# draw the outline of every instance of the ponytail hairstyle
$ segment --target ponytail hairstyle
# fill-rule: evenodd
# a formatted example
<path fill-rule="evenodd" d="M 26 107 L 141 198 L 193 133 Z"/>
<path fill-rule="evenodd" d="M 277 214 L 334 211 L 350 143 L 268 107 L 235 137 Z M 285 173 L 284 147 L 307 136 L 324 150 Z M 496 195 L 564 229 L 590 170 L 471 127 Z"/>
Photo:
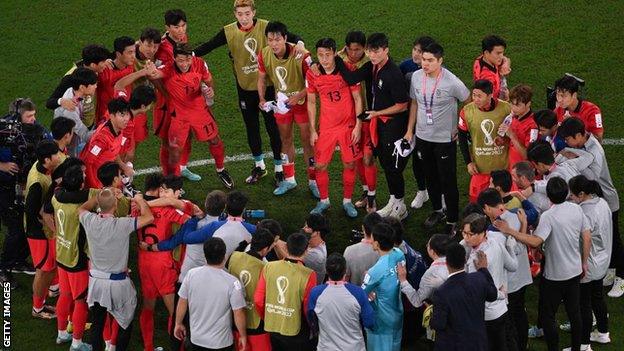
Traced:
<path fill-rule="evenodd" d="M 569 189 L 571 193 L 577 196 L 582 192 L 586 194 L 597 195 L 595 196 L 604 197 L 603 192 L 598 182 L 594 180 L 589 179 L 583 175 L 577 175 L 569 180 Z"/>

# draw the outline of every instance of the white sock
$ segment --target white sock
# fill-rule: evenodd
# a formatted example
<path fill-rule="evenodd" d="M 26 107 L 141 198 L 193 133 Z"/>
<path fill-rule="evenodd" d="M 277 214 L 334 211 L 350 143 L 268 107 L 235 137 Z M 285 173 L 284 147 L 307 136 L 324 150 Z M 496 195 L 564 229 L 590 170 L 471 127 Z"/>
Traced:
<path fill-rule="evenodd" d="M 394 198 L 396 199 L 394 199 L 394 204 L 402 204 L 404 203 L 404 199 L 403 198 L 399 199 Z"/>
<path fill-rule="evenodd" d="M 274 171 L 277 172 L 283 172 L 283 168 L 282 164 L 278 164 L 280 165 L 274 165 Z"/>
<path fill-rule="evenodd" d="M 321 199 L 320 202 L 328 204 L 330 203 L 329 198 L 325 198 L 327 199 Z"/>
<path fill-rule="evenodd" d="M 343 198 L 343 205 L 347 203 L 351 203 L 352 200 L 349 198 Z"/>
<path fill-rule="evenodd" d="M 375 196 L 376 194 L 376 190 L 368 190 L 368 194 L 366 195 L 371 196 Z"/>
<path fill-rule="evenodd" d="M 296 181 L 294 176 L 289 177 L 285 178 L 285 181 L 292 182 L 292 183 L 296 183 Z"/>
<path fill-rule="evenodd" d="M 390 195 L 389 202 L 389 203 L 393 203 L 397 200 L 396 199 L 394 195 Z"/>
<path fill-rule="evenodd" d="M 316 185 L 316 180 L 312 180 L 310 179 L 308 180 L 309 184 L 310 185 Z"/>
<path fill-rule="evenodd" d="M 264 170 L 266 167 L 264 160 L 263 159 L 259 161 L 255 161 L 255 166 L 258 167 L 259 167 Z"/>
<path fill-rule="evenodd" d="M 72 338 L 72 348 L 77 348 L 81 346 L 82 342 L 82 341 L 83 340 L 79 339 Z"/>
<path fill-rule="evenodd" d="M 368 186 L 366 185 L 362 185 L 362 188 L 364 192 L 368 192 L 369 190 Z"/>
<path fill-rule="evenodd" d="M 218 172 L 222 172 L 225 168 L 216 168 L 217 173 Z"/>
<path fill-rule="evenodd" d="M 187 168 L 187 166 L 185 165 L 180 165 L 179 167 L 181 171 L 188 169 Z"/>
<path fill-rule="evenodd" d="M 65 330 L 58 330 L 58 334 L 57 334 L 59 338 L 67 338 L 70 334 Z"/>
<path fill-rule="evenodd" d="M 44 308 L 43 307 L 39 308 L 35 308 L 33 305 L 33 311 L 35 311 L 37 313 L 41 312 L 41 310 L 42 312 Z M 44 303 L 45 305 L 45 302 Z"/>

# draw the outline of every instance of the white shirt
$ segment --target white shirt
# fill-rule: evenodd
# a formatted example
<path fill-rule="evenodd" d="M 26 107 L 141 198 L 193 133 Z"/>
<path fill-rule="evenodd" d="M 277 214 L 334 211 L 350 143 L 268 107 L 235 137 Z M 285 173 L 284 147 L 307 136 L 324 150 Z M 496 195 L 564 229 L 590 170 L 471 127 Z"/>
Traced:
<path fill-rule="evenodd" d="M 602 279 L 606 274 L 610 261 L 612 253 L 613 227 L 611 212 L 609 206 L 605 200 L 599 197 L 597 197 L 583 201 L 580 205 L 588 220 L 591 228 L 591 245 L 590 254 L 588 260 L 588 273 L 582 278 L 581 282 L 584 283 L 594 280 Z"/>
<path fill-rule="evenodd" d="M 430 298 L 434 291 L 448 279 L 449 273 L 446 263 L 446 257 L 440 257 L 433 261 L 430 267 L 426 270 L 421 279 L 418 290 L 414 289 L 407 280 L 402 282 L 401 283 L 401 290 L 406 296 L 412 305 L 416 307 L 420 307 L 426 299 Z"/>

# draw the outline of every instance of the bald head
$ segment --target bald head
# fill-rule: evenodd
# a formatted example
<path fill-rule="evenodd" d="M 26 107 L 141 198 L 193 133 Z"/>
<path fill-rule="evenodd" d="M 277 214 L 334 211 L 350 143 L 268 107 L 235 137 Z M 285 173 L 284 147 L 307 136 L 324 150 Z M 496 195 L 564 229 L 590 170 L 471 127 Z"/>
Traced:
<path fill-rule="evenodd" d="M 116 196 L 111 188 L 105 188 L 98 194 L 97 199 L 98 205 L 102 213 L 112 213 L 115 211 L 117 202 Z"/>

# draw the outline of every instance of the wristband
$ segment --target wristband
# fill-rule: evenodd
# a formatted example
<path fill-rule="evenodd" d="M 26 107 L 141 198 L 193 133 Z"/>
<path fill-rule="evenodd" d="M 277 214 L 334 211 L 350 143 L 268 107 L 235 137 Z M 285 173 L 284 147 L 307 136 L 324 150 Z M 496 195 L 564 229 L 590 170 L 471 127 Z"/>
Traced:
<path fill-rule="evenodd" d="M 305 47 L 305 43 L 303 41 L 299 40 L 297 43 L 297 45 L 300 45 Z"/>
<path fill-rule="evenodd" d="M 357 119 L 362 120 L 360 121 L 365 121 L 367 119 L 368 115 L 364 112 L 360 113 L 357 117 Z"/>
<path fill-rule="evenodd" d="M 148 244 L 147 251 L 153 252 L 153 250 L 152 245 L 154 244 L 151 244 L 149 246 Z"/>
<path fill-rule="evenodd" d="M 62 97 L 61 99 L 60 97 L 57 101 L 57 103 L 60 107 L 61 105 Z"/>

